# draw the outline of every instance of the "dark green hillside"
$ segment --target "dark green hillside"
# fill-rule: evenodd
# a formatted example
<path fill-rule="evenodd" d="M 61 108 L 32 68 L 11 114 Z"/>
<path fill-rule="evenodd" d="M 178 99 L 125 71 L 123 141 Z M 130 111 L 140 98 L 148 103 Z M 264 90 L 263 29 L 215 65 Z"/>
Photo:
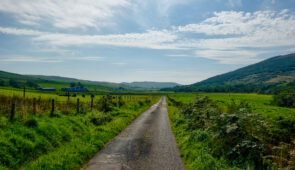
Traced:
<path fill-rule="evenodd" d="M 224 83 L 229 82 L 238 81 L 246 83 L 266 83 L 271 82 L 288 81 L 295 80 L 295 54 L 289 54 L 291 55 L 280 56 L 274 57 L 269 59 L 234 71 L 224 74 L 213 77 L 201 82 L 192 85 L 196 85 Z"/>
<path fill-rule="evenodd" d="M 215 76 L 206 80 L 196 83 L 191 85 L 178 87 L 171 89 L 162 89 L 167 90 L 187 92 L 197 91 L 214 92 L 249 92 L 272 93 L 276 93 L 281 89 L 285 89 L 292 85 L 295 80 L 295 54 L 288 54 L 290 55 L 277 56 L 249 66 L 221 75 Z"/>
<path fill-rule="evenodd" d="M 96 82 L 92 81 L 82 80 L 71 78 L 62 77 L 54 76 L 46 76 L 28 75 L 24 75 L 6 72 L 4 71 L 0 71 L 0 86 L 10 87 L 21 88 L 25 86 L 29 88 L 44 87 L 50 87 L 55 88 L 58 90 L 65 87 L 70 87 L 72 83 L 78 84 L 77 83 L 79 82 L 84 86 L 90 90 L 104 91 L 104 92 L 108 91 L 119 90 L 129 90 L 128 87 L 123 87 L 115 83 L 101 82 Z"/>
<path fill-rule="evenodd" d="M 122 83 L 116 83 L 106 82 L 94 81 L 84 80 L 72 78 L 56 76 L 32 75 L 24 75 L 6 72 L 4 71 L 0 71 L 0 86 L 13 87 L 17 88 L 21 88 L 25 86 L 30 88 L 43 87 L 48 87 L 55 88 L 58 90 L 65 87 L 69 87 L 73 85 L 73 84 L 78 85 L 82 85 L 92 91 L 112 92 L 117 91 L 153 91 L 158 90 L 162 88 L 169 88 L 174 87 L 180 85 L 176 83 L 164 82 L 144 82 Z"/>

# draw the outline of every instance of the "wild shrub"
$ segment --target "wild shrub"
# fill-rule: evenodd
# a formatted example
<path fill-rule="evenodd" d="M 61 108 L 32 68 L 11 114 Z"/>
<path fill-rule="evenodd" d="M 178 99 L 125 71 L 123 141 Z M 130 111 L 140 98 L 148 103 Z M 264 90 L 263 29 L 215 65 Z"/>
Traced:
<path fill-rule="evenodd" d="M 290 147 L 295 147 L 295 145 L 291 143 L 292 134 L 295 134 L 295 120 L 286 118 L 279 117 L 274 120 L 270 120 L 258 114 L 252 113 L 251 107 L 247 102 L 243 101 L 239 103 L 232 101 L 227 105 L 226 113 L 222 111 L 215 102 L 206 97 L 198 96 L 194 102 L 185 105 L 174 100 L 170 101 L 180 108 L 181 112 L 177 118 L 176 124 L 185 124 L 187 130 L 194 136 L 196 140 L 205 142 L 209 152 L 215 157 L 220 158 L 224 158 L 232 164 L 241 168 L 265 169 L 266 168 L 275 167 L 273 163 L 274 163 L 281 167 L 291 166 L 292 162 L 288 163 L 292 156 Z M 277 151 L 279 147 L 281 150 Z"/>
<path fill-rule="evenodd" d="M 102 98 L 97 101 L 97 109 L 102 112 L 108 112 L 112 111 L 112 110 L 114 106 L 110 98 L 111 97 L 106 96 L 108 97 L 103 96 Z"/>
<path fill-rule="evenodd" d="M 285 91 L 276 95 L 274 95 L 273 99 L 273 103 L 278 106 L 283 107 L 288 107 L 295 108 L 295 90 L 293 91 Z"/>
<path fill-rule="evenodd" d="M 5 86 L 5 81 L 1 79 L 0 80 L 0 86 Z"/>
<path fill-rule="evenodd" d="M 90 120 L 93 124 L 99 126 L 97 125 L 101 125 L 111 121 L 112 119 L 111 115 L 108 113 L 106 114 L 102 114 L 95 116 L 93 116 Z"/>
<path fill-rule="evenodd" d="M 138 101 L 139 106 L 142 107 L 145 103 L 142 101 Z"/>
<path fill-rule="evenodd" d="M 118 99 L 117 105 L 119 108 L 123 106 L 125 103 L 123 99 L 122 100 L 122 96 L 119 96 Z"/>
<path fill-rule="evenodd" d="M 37 127 L 38 125 L 38 123 L 36 119 L 32 117 L 33 118 L 28 119 L 25 123 L 25 126 L 30 127 Z"/>

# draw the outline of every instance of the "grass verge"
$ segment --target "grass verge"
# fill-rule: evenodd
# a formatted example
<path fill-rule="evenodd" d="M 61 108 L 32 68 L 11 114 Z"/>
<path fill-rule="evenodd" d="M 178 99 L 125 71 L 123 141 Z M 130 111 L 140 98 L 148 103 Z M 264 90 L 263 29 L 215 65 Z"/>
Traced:
<path fill-rule="evenodd" d="M 105 113 L 96 111 L 84 113 L 80 113 L 67 115 L 59 114 L 55 117 L 44 116 L 38 117 L 31 117 L 24 121 L 18 121 L 10 122 L 6 117 L 2 116 L 0 118 L 0 169 L 78 169 L 82 166 L 111 139 L 119 133 L 139 115 L 140 113 L 148 108 L 160 98 L 157 97 L 148 102 L 136 101 L 131 101 L 119 108 L 114 108 L 111 112 Z"/>

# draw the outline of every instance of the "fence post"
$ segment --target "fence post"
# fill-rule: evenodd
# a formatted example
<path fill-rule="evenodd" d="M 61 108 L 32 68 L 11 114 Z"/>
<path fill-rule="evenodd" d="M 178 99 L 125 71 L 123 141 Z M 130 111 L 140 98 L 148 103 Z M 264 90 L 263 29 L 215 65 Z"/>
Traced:
<path fill-rule="evenodd" d="M 69 104 L 70 94 L 71 93 L 67 92 L 67 98 L 68 96 L 67 104 Z"/>
<path fill-rule="evenodd" d="M 26 87 L 24 87 L 23 92 L 23 96 L 25 99 Z"/>
<path fill-rule="evenodd" d="M 77 113 L 79 113 L 79 98 L 77 98 Z"/>
<path fill-rule="evenodd" d="M 93 104 L 94 94 L 91 94 L 91 111 L 93 108 Z"/>
<path fill-rule="evenodd" d="M 36 115 L 36 98 L 33 98 L 33 114 Z"/>
<path fill-rule="evenodd" d="M 13 121 L 15 114 L 15 107 L 16 109 L 15 101 L 13 101 L 11 106 L 11 110 L 10 121 Z"/>
<path fill-rule="evenodd" d="M 54 116 L 55 104 L 54 99 L 52 99 L 52 107 L 50 115 L 51 117 Z"/>

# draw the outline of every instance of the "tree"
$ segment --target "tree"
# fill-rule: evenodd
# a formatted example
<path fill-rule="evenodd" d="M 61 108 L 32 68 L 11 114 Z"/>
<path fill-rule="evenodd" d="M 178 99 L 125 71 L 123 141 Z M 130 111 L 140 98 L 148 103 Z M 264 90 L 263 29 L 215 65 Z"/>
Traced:
<path fill-rule="evenodd" d="M 70 87 L 76 87 L 76 83 L 75 82 L 71 82 L 73 83 L 70 83 Z"/>
<path fill-rule="evenodd" d="M 19 83 L 15 80 L 14 79 L 10 79 L 9 81 L 9 85 L 13 87 L 18 88 L 20 87 Z"/>
<path fill-rule="evenodd" d="M 26 86 L 30 87 L 34 87 L 34 88 L 38 87 L 38 84 L 32 81 L 28 80 L 26 83 Z"/>
<path fill-rule="evenodd" d="M 83 88 L 85 86 L 83 85 L 82 85 L 79 81 L 77 85 L 77 86 Z"/>
<path fill-rule="evenodd" d="M 4 80 L 0 80 L 0 86 L 4 86 L 5 85 L 5 81 Z"/>

